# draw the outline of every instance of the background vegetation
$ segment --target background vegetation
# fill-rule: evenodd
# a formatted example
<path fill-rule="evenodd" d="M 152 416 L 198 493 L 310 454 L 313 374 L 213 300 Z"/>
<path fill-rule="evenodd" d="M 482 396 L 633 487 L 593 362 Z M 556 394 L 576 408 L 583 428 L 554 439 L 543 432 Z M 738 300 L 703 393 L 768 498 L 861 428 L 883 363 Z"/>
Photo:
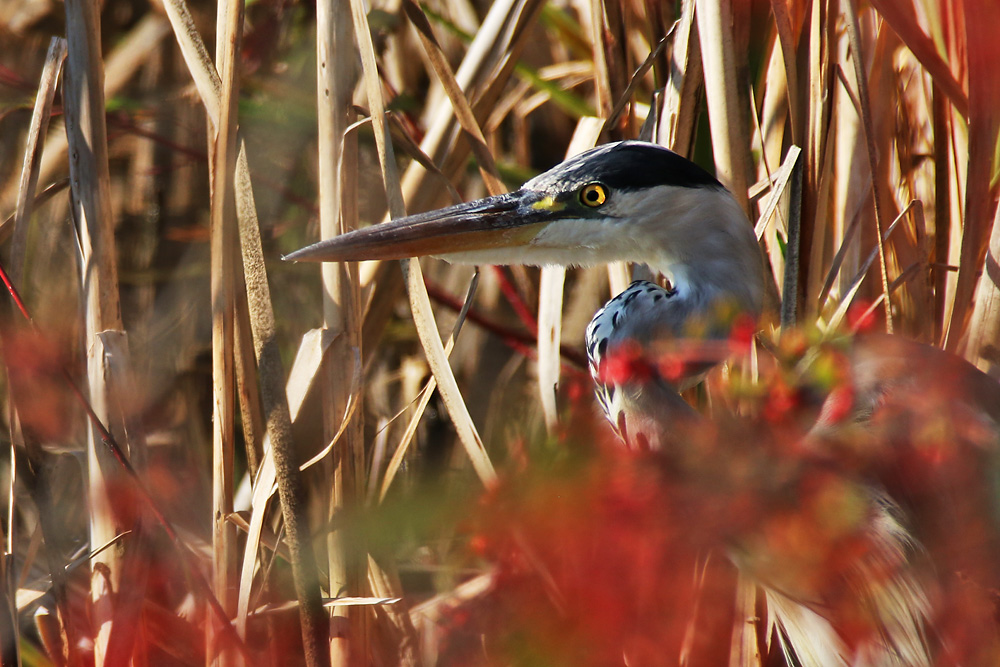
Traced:
<path fill-rule="evenodd" d="M 320 1 L 190 2 L 8 0 L 0 6 L 0 210 L 3 264 L 24 305 L 3 309 L 7 443 L 2 609 L 3 664 L 325 664 L 603 663 L 609 657 L 657 655 L 629 634 L 645 620 L 680 646 L 688 619 L 648 611 L 685 608 L 693 571 L 680 565 L 655 586 L 616 575 L 636 565 L 636 551 L 604 552 L 594 544 L 638 544 L 655 533 L 660 548 L 701 545 L 681 510 L 671 533 L 626 521 L 587 493 L 634 504 L 644 479 L 621 482 L 592 458 L 607 437 L 593 410 L 581 339 L 585 323 L 609 295 L 627 283 L 627 266 L 554 273 L 522 268 L 454 268 L 435 261 L 343 266 L 288 265 L 279 257 L 324 235 L 510 188 L 587 145 L 642 135 L 712 168 L 743 203 L 767 251 L 776 284 L 773 326 L 835 331 L 868 309 L 883 327 L 963 355 L 987 370 L 997 363 L 1000 212 L 997 208 L 1000 10 L 991 0 L 725 0 L 710 2 L 497 1 Z M 512 584 L 511 573 L 540 572 L 568 552 L 581 554 L 553 590 Z M 730 662 L 754 661 L 729 651 L 731 617 L 707 622 L 694 648 L 722 647 Z M 552 601 L 592 613 L 550 624 Z M 663 506 L 651 490 L 639 504 L 658 517 Z"/>

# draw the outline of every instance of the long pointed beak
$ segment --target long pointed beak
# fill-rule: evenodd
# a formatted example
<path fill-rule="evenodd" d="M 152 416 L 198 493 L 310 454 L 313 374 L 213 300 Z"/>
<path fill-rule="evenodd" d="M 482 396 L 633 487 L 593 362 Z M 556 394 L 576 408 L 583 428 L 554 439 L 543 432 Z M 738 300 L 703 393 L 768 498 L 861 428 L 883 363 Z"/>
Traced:
<path fill-rule="evenodd" d="M 409 216 L 344 234 L 306 247 L 286 255 L 283 259 L 293 261 L 339 261 L 388 260 L 430 255 L 437 255 L 526 245 L 561 211 L 564 205 L 536 191 L 522 189 L 515 192 L 461 204 L 425 213 Z"/>

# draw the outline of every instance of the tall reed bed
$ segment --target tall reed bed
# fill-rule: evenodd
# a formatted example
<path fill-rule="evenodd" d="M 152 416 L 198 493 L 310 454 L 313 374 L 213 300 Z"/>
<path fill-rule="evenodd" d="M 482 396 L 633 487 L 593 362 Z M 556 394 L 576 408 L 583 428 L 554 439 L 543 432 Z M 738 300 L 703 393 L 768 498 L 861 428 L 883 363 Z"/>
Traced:
<path fill-rule="evenodd" d="M 549 469 L 527 497 L 569 514 L 550 531 L 581 521 L 545 488 L 580 472 L 603 428 L 593 417 L 582 347 L 582 329 L 599 304 L 628 281 L 630 266 L 565 271 L 451 267 L 435 261 L 313 267 L 283 264 L 280 255 L 322 237 L 464 199 L 505 191 L 571 153 L 597 143 L 639 136 L 662 143 L 715 171 L 754 219 L 775 279 L 769 330 L 833 332 L 874 312 L 877 325 L 964 356 L 988 371 L 997 364 L 1000 212 L 997 208 L 1000 9 L 985 1 L 796 0 L 691 2 L 401 2 L 205 3 L 67 0 L 64 6 L 28 0 L 4 7 L 0 56 L 0 212 L 4 267 L 18 296 L 3 321 L 6 415 L 4 557 L 0 563 L 2 664 L 415 664 L 522 661 L 579 664 L 621 654 L 617 622 L 656 618 L 680 646 L 686 622 L 647 611 L 680 602 L 637 599 L 604 578 L 602 567 L 628 567 L 635 553 L 594 551 L 592 542 L 566 541 L 602 598 L 568 594 L 564 572 L 541 578 L 555 589 L 516 589 L 499 601 L 484 593 L 504 584 L 495 494 Z M 729 616 L 711 620 L 698 641 L 723 647 L 730 664 L 759 663 L 760 652 L 732 640 Z M 593 607 L 581 626 L 544 625 L 536 595 Z M 549 634 L 533 634 L 517 623 L 495 644 L 465 618 L 502 629 L 511 617 L 537 621 Z M 639 539 L 604 516 L 590 525 L 597 542 Z M 662 589 L 690 593 L 691 571 L 678 566 Z M 532 506 L 511 521 L 548 526 Z M 656 655 L 639 645 L 630 656 Z"/>

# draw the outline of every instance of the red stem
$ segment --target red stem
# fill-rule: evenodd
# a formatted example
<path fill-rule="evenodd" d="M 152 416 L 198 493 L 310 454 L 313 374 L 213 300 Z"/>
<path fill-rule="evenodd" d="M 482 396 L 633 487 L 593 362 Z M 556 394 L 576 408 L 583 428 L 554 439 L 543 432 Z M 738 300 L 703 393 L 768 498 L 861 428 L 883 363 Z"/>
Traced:
<path fill-rule="evenodd" d="M 537 339 L 537 321 L 508 277 L 506 272 L 503 267 L 494 265 L 492 268 L 499 282 L 500 289 L 522 322 Z"/>
<path fill-rule="evenodd" d="M 474 309 L 470 309 L 467 314 L 468 320 L 502 339 L 504 343 L 525 356 L 533 357 L 538 337 L 523 332 L 495 321 L 482 314 Z M 564 345 L 560 345 L 560 356 L 571 365 L 563 364 L 563 369 L 570 373 L 579 374 L 589 366 L 586 358 L 578 349 Z M 425 278 L 425 285 L 429 295 L 436 302 L 456 312 L 461 311 L 462 305 L 461 300 Z"/>

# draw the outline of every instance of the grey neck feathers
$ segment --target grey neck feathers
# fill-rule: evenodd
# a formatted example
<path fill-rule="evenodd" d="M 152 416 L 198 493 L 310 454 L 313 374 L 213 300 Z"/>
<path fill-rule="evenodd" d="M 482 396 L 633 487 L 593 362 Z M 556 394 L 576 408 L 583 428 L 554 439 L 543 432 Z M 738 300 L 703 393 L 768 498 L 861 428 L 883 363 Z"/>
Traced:
<path fill-rule="evenodd" d="M 647 209 L 660 211 L 636 219 L 633 237 L 636 247 L 642 249 L 640 260 L 669 278 L 678 292 L 678 297 L 692 302 L 692 310 L 724 303 L 754 316 L 760 315 L 763 304 L 765 269 L 761 252 L 749 221 L 733 197 L 722 188 L 680 188 L 661 186 L 655 196 L 663 198 L 662 206 Z"/>

